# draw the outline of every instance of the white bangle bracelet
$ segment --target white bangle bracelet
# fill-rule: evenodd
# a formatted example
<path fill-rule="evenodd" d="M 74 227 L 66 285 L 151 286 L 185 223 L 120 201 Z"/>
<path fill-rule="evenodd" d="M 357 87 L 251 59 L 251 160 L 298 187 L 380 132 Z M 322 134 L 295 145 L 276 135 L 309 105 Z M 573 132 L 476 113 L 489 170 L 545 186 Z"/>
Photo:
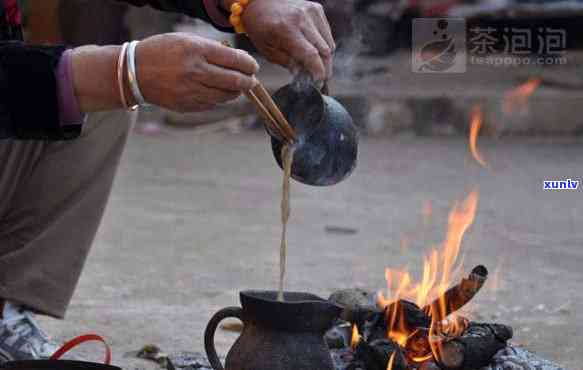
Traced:
<path fill-rule="evenodd" d="M 139 86 L 139 84 L 136 67 L 136 48 L 140 41 L 132 41 L 129 45 L 127 51 L 127 59 L 128 77 L 131 91 L 136 101 L 138 106 L 144 106 L 148 104 L 146 102 Z"/>
<path fill-rule="evenodd" d="M 124 74 L 123 76 L 124 65 L 126 58 L 126 53 L 128 46 L 127 42 L 122 45 L 120 53 L 118 58 L 117 65 L 117 82 L 120 96 L 120 100 L 124 108 L 130 109 L 127 99 L 125 95 L 124 84 Z"/>

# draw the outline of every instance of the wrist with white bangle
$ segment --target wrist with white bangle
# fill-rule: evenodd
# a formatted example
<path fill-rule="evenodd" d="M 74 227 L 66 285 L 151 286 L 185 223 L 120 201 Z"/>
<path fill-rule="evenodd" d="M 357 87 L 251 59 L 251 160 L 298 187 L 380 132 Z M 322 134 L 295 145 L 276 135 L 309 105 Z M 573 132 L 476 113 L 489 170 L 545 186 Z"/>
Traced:
<path fill-rule="evenodd" d="M 146 101 L 140 88 L 136 65 L 136 51 L 139 41 L 131 41 L 133 42 L 123 44 L 118 60 L 117 69 L 117 74 L 120 97 L 121 102 L 124 107 L 130 111 L 134 111 L 139 108 L 150 105 Z M 130 105 L 126 95 L 126 75 L 127 77 L 127 82 L 135 105 Z"/>
<path fill-rule="evenodd" d="M 139 41 L 132 41 L 129 45 L 127 51 L 128 55 L 127 56 L 128 78 L 131 90 L 135 100 L 139 106 L 147 106 L 148 104 L 145 99 L 140 88 L 136 65 L 136 52 Z"/>

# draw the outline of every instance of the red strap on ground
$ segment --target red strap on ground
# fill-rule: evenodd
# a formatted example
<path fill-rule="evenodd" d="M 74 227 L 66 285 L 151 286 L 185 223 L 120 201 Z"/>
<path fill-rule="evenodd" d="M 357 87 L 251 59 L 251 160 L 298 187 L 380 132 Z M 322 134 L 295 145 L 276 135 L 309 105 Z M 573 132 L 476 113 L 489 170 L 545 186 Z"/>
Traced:
<path fill-rule="evenodd" d="M 91 341 L 96 341 L 100 342 L 104 344 L 106 350 L 106 354 L 104 364 L 110 365 L 111 361 L 111 349 L 105 340 L 105 339 L 98 335 L 94 334 L 89 334 L 85 335 L 79 336 L 67 342 L 58 350 L 51 356 L 51 360 L 56 360 L 60 359 L 63 355 L 71 350 L 76 347 L 84 343 Z"/>

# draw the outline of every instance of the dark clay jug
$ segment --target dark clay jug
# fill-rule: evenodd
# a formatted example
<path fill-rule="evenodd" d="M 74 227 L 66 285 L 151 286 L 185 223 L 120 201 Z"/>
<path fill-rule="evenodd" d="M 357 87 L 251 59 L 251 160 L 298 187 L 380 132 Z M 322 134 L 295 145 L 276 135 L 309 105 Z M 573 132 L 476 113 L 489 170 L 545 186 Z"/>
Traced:
<path fill-rule="evenodd" d="M 5 370 L 121 370 L 121 368 L 108 365 L 76 361 L 58 360 L 38 360 L 34 361 L 17 361 L 0 364 L 0 369 Z"/>
<path fill-rule="evenodd" d="M 340 315 L 342 308 L 314 295 L 306 293 L 288 292 L 284 294 L 284 302 L 277 301 L 277 292 L 263 291 L 247 291 L 239 293 L 242 307 L 230 307 L 217 312 L 210 321 L 205 332 L 205 348 L 210 363 L 214 370 L 334 370 L 329 350 L 323 338 L 326 331 L 332 326 L 333 321 Z M 229 317 L 236 317 L 244 322 L 244 330 L 227 355 L 224 369 L 217 355 L 214 345 L 214 335 L 220 321 Z"/>
<path fill-rule="evenodd" d="M 328 186 L 336 184 L 348 177 L 353 171 L 357 163 L 358 147 L 358 133 L 350 115 L 342 105 L 332 97 L 322 94 L 314 84 L 305 78 L 297 78 L 294 82 L 281 88 L 274 94 L 273 99 L 296 132 L 297 140 L 295 144 L 295 153 L 292 168 L 292 177 L 296 180 L 305 184 L 317 186 Z M 281 155 L 283 142 L 272 135 L 272 150 L 278 164 L 282 168 L 282 160 Z"/>

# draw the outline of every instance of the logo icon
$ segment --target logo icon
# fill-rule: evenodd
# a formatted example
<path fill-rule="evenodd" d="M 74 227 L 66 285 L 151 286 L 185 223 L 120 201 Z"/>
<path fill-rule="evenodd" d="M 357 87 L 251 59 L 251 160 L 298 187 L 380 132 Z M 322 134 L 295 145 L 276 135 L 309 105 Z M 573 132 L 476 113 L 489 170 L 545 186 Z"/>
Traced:
<path fill-rule="evenodd" d="M 466 24 L 464 19 L 460 18 L 417 18 L 413 20 L 412 69 L 413 73 L 464 73 L 466 70 L 467 59 L 466 50 Z"/>

